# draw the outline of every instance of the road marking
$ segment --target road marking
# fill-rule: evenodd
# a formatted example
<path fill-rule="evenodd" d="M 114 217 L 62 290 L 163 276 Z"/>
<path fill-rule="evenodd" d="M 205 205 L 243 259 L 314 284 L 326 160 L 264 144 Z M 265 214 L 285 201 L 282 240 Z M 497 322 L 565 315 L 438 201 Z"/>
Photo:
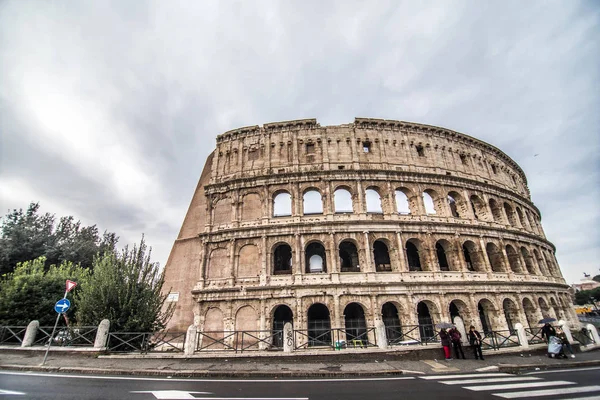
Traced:
<path fill-rule="evenodd" d="M 515 376 L 507 373 L 478 373 L 476 374 L 470 374 L 448 375 L 435 375 L 423 377 L 418 377 L 421 379 L 431 380 L 436 379 L 442 380 L 445 379 L 464 378 L 477 377 L 495 377 L 502 376 L 506 377 L 511 376 Z"/>
<path fill-rule="evenodd" d="M 27 393 L 14 391 L 5 390 L 0 389 L 0 395 L 24 395 Z"/>
<path fill-rule="evenodd" d="M 541 371 L 529 372 L 523 375 L 549 374 L 555 373 L 576 372 L 582 371 L 599 370 L 600 368 L 600 367 L 587 367 L 585 368 L 579 368 L 567 369 L 555 370 Z"/>
<path fill-rule="evenodd" d="M 600 386 L 596 385 L 592 386 L 586 386 L 566 388 L 553 389 L 541 390 L 529 391 L 525 391 L 502 393 L 491 393 L 493 395 L 509 399 L 525 397 L 531 397 L 559 395 L 590 392 L 595 391 L 600 391 Z M 596 396 L 594 398 L 598 399 L 600 397 Z"/>
<path fill-rule="evenodd" d="M 182 382 L 224 382 L 247 383 L 259 383 L 304 382 L 308 383 L 315 382 L 342 382 L 347 381 L 351 382 L 366 381 L 387 381 L 410 380 L 417 379 L 414 377 L 391 377 L 369 378 L 350 378 L 328 379 L 324 378 L 314 379 L 280 379 L 276 378 L 270 379 L 230 379 L 224 378 L 220 379 L 176 378 L 131 377 L 115 376 L 80 375 L 56 374 L 21 372 L 0 371 L 0 375 L 9 375 L 30 376 L 47 377 L 71 379 L 87 379 L 110 380 L 126 380 L 149 381 Z"/>
<path fill-rule="evenodd" d="M 543 378 L 531 377 L 503 377 L 499 378 L 474 379 L 459 380 L 449 381 L 442 381 L 438 383 L 449 385 L 461 385 L 466 384 L 489 383 L 504 382 L 525 381 L 540 380 Z"/>
<path fill-rule="evenodd" d="M 462 388 L 474 391 L 489 391 L 493 390 L 514 389 L 520 389 L 538 387 L 544 387 L 566 385 L 570 385 L 575 384 L 575 382 L 563 381 L 541 381 L 543 382 L 535 381 L 537 382 L 519 383 L 512 383 L 493 385 L 471 386 L 466 386 Z"/>
<path fill-rule="evenodd" d="M 190 392 L 175 390 L 157 390 L 155 391 L 132 391 L 129 393 L 151 393 L 156 399 L 169 400 L 178 400 L 197 399 L 191 393 L 198 394 L 215 394 L 211 392 Z"/>

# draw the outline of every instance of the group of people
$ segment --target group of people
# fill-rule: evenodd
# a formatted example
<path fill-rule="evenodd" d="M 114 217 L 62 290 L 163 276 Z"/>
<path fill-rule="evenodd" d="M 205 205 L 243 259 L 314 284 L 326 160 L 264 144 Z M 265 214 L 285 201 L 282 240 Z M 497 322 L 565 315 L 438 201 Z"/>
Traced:
<path fill-rule="evenodd" d="M 549 344 L 551 337 L 555 337 L 559 339 L 562 345 L 562 349 L 569 352 L 571 358 L 575 358 L 575 356 L 570 343 L 565 333 L 561 327 L 554 328 L 551 324 L 546 323 L 541 330 L 541 337 Z M 564 355 L 566 358 L 567 356 L 565 353 Z"/>
<path fill-rule="evenodd" d="M 461 341 L 462 335 L 455 326 L 446 331 L 445 327 L 440 330 L 439 335 L 444 352 L 445 358 L 447 360 L 451 360 L 452 356 L 450 346 L 453 347 L 457 359 L 466 359 L 463 350 Z M 467 334 L 467 337 L 474 354 L 474 358 L 484 360 L 481 347 L 482 341 L 482 335 L 477 331 L 473 325 L 471 325 Z"/>

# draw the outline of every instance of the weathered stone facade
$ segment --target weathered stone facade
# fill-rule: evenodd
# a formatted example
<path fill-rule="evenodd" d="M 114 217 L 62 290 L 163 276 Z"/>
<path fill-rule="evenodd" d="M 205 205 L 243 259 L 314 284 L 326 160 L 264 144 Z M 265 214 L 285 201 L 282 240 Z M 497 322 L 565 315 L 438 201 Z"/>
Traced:
<path fill-rule="evenodd" d="M 408 325 L 446 321 L 459 314 L 466 323 L 500 331 L 517 322 L 534 325 L 543 315 L 576 322 L 568 290 L 554 255 L 555 249 L 542 230 L 539 211 L 532 203 L 523 171 L 513 160 L 496 148 L 475 138 L 442 128 L 407 122 L 357 118 L 352 124 L 322 127 L 313 119 L 266 124 L 233 130 L 217 136 L 217 147 L 208 158 L 181 229 L 166 266 L 166 287 L 178 294 L 177 308 L 169 328 L 183 330 L 193 323 L 202 331 L 269 330 L 291 320 L 296 329 L 306 329 L 311 320 L 328 320 L 331 327 L 344 327 L 350 319 L 363 319 L 368 327 L 380 320 Z"/>

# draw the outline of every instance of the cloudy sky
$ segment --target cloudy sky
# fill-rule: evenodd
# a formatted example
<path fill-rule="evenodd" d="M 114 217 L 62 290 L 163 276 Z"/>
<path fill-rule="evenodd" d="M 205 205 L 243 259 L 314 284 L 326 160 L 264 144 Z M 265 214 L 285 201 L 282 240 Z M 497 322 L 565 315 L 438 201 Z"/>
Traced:
<path fill-rule="evenodd" d="M 350 123 L 356 116 L 404 120 L 442 126 L 475 136 L 500 148 L 521 165 L 527 175 L 533 199 L 541 211 L 546 235 L 557 247 L 558 260 L 568 282 L 579 281 L 583 273 L 600 274 L 600 2 L 596 1 L 379 1 L 256 1 L 4 1 L 0 5 L 0 212 L 26 207 L 30 201 L 41 201 L 42 211 L 75 216 L 85 222 L 118 233 L 122 244 L 137 242 L 144 232 L 158 262 L 165 263 L 205 161 L 219 133 L 238 127 L 291 119 L 316 118 L 323 125 Z"/>

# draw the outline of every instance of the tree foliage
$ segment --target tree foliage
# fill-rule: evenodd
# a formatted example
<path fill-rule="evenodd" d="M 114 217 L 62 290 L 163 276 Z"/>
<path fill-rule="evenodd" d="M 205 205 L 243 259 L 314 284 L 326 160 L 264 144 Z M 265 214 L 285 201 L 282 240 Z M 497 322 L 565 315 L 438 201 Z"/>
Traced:
<path fill-rule="evenodd" d="M 34 260 L 24 262 L 17 265 L 13 272 L 4 275 L 0 281 L 0 325 L 14 325 L 21 326 L 26 325 L 33 320 L 38 320 L 41 326 L 49 326 L 54 324 L 56 317 L 54 310 L 54 304 L 64 296 L 66 279 L 74 280 L 79 284 L 69 295 L 77 292 L 81 286 L 85 286 L 89 275 L 89 271 L 67 261 L 59 265 L 51 265 L 47 271 L 45 265 L 47 260 L 42 256 Z M 68 314 L 70 319 L 76 311 L 78 305 L 72 301 L 72 307 Z M 77 323 L 72 318 L 70 322 Z"/>
<path fill-rule="evenodd" d="M 80 290 L 75 300 L 78 304 L 77 318 L 82 325 L 98 325 L 102 319 L 109 319 L 111 324 L 111 331 L 134 332 L 142 332 L 155 331 L 164 328 L 174 310 L 172 306 L 164 308 L 166 297 L 161 292 L 164 281 L 164 276 L 160 271 L 159 264 L 151 262 L 151 249 L 147 249 L 143 236 L 140 243 L 131 249 L 127 246 L 120 252 L 107 252 L 94 260 L 93 271 L 87 286 Z"/>
<path fill-rule="evenodd" d="M 592 279 L 597 282 L 600 282 L 600 275 L 597 275 L 592 278 Z"/>
<path fill-rule="evenodd" d="M 575 304 L 580 305 L 590 304 L 592 299 L 597 302 L 600 301 L 600 287 L 590 290 L 582 290 L 575 293 Z"/>
<path fill-rule="evenodd" d="M 56 217 L 50 213 L 39 214 L 39 203 L 31 203 L 25 212 L 21 209 L 10 212 L 2 218 L 0 229 L 0 275 L 13 271 L 18 263 L 33 260 L 43 256 L 45 260 L 44 266 L 47 271 L 51 265 L 59 265 L 66 261 L 78 264 L 85 268 L 91 267 L 95 255 L 107 251 L 114 250 L 118 239 L 114 232 L 105 232 L 101 237 L 96 225 L 84 226 L 72 216 L 61 217 L 56 225 Z"/>

